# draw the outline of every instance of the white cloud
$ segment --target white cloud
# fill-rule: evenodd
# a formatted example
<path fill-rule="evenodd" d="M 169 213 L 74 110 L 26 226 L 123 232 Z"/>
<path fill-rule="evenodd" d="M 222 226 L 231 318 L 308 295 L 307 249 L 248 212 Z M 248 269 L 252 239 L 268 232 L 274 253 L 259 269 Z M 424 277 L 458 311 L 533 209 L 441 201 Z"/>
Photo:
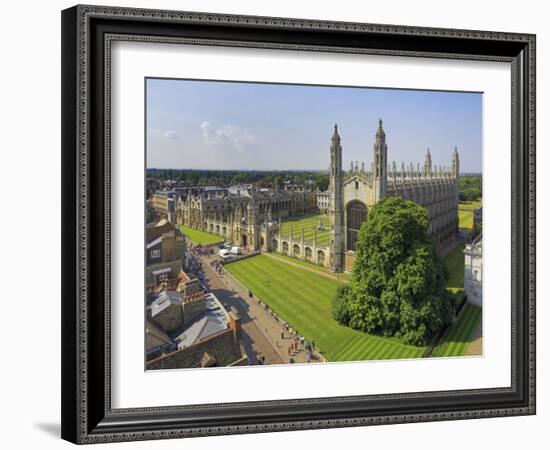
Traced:
<path fill-rule="evenodd" d="M 211 146 L 221 147 L 225 146 L 240 150 L 257 142 L 256 137 L 247 131 L 236 126 L 228 124 L 218 128 L 213 127 L 211 123 L 207 121 L 205 121 L 200 125 L 203 141 L 206 145 Z"/>
<path fill-rule="evenodd" d="M 179 140 L 179 135 L 173 130 L 164 130 L 157 128 L 152 128 L 154 129 L 149 129 L 149 133 L 156 135 L 158 135 L 171 140 Z"/>
<path fill-rule="evenodd" d="M 173 140 L 179 140 L 179 135 L 173 130 L 165 130 L 163 134 L 164 137 Z"/>

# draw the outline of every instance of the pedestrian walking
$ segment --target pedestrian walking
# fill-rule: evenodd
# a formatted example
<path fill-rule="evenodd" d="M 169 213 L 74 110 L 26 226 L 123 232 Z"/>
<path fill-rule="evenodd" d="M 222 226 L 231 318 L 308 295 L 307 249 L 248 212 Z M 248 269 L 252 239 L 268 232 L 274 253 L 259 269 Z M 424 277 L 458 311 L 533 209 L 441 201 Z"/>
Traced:
<path fill-rule="evenodd" d="M 284 332 L 284 328 L 281 328 L 281 339 L 285 339 Z"/>

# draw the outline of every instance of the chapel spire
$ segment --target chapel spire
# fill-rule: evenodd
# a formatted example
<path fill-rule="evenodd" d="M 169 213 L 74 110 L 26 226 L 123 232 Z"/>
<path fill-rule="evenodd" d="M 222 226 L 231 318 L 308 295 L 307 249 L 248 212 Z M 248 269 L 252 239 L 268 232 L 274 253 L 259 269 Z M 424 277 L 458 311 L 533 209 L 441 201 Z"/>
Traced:
<path fill-rule="evenodd" d="M 383 127 L 382 119 L 379 119 L 379 126 L 376 133 L 376 139 L 373 148 L 373 169 L 374 193 L 376 202 L 386 197 L 387 177 L 387 153 L 386 136 Z"/>
<path fill-rule="evenodd" d="M 343 212 L 343 182 L 342 159 L 342 149 L 340 137 L 338 133 L 337 124 L 335 124 L 330 147 L 330 175 L 329 179 L 330 205 L 330 217 L 331 221 L 330 236 L 331 256 L 330 265 L 332 270 L 336 272 L 342 272 L 344 263 L 343 254 Z M 352 163 L 352 171 L 353 169 L 353 161 Z"/>
<path fill-rule="evenodd" d="M 460 172 L 460 163 L 458 150 L 456 145 L 454 148 L 452 159 L 451 168 L 451 176 L 457 179 L 459 178 Z"/>
<path fill-rule="evenodd" d="M 431 177 L 432 173 L 432 162 L 431 155 L 429 147 L 428 146 L 425 158 L 424 167 L 424 176 L 427 177 Z"/>

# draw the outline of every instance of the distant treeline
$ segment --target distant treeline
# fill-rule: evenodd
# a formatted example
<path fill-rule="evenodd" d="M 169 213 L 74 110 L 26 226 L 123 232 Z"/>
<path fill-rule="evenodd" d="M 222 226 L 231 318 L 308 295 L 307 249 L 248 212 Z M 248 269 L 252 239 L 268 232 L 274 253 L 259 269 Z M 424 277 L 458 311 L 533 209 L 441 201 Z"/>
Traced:
<path fill-rule="evenodd" d="M 482 197 L 482 175 L 466 175 L 464 176 L 460 176 L 459 181 L 459 201 L 473 201 L 478 199 Z"/>
<path fill-rule="evenodd" d="M 172 169 L 148 169 L 147 172 L 149 177 L 159 180 L 173 180 L 178 181 L 188 186 L 216 186 L 225 187 L 233 185 L 246 184 L 252 183 L 261 187 L 278 188 L 282 188 L 285 183 L 310 186 L 313 190 L 317 189 L 324 191 L 328 189 L 329 181 L 329 177 L 328 173 L 302 171 L 266 171 L 210 170 Z"/>

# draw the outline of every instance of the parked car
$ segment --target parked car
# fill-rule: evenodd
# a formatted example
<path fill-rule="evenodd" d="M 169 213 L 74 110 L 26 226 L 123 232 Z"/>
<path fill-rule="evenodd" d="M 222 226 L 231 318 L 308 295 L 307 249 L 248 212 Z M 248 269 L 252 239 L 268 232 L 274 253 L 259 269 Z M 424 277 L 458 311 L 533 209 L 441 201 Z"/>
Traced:
<path fill-rule="evenodd" d="M 231 259 L 232 256 L 229 251 L 225 249 L 221 249 L 219 252 L 219 255 L 222 260 L 226 261 L 230 259 Z"/>
<path fill-rule="evenodd" d="M 237 255 L 241 255 L 242 253 L 241 248 L 238 246 L 233 246 L 230 251 L 232 254 Z"/>

